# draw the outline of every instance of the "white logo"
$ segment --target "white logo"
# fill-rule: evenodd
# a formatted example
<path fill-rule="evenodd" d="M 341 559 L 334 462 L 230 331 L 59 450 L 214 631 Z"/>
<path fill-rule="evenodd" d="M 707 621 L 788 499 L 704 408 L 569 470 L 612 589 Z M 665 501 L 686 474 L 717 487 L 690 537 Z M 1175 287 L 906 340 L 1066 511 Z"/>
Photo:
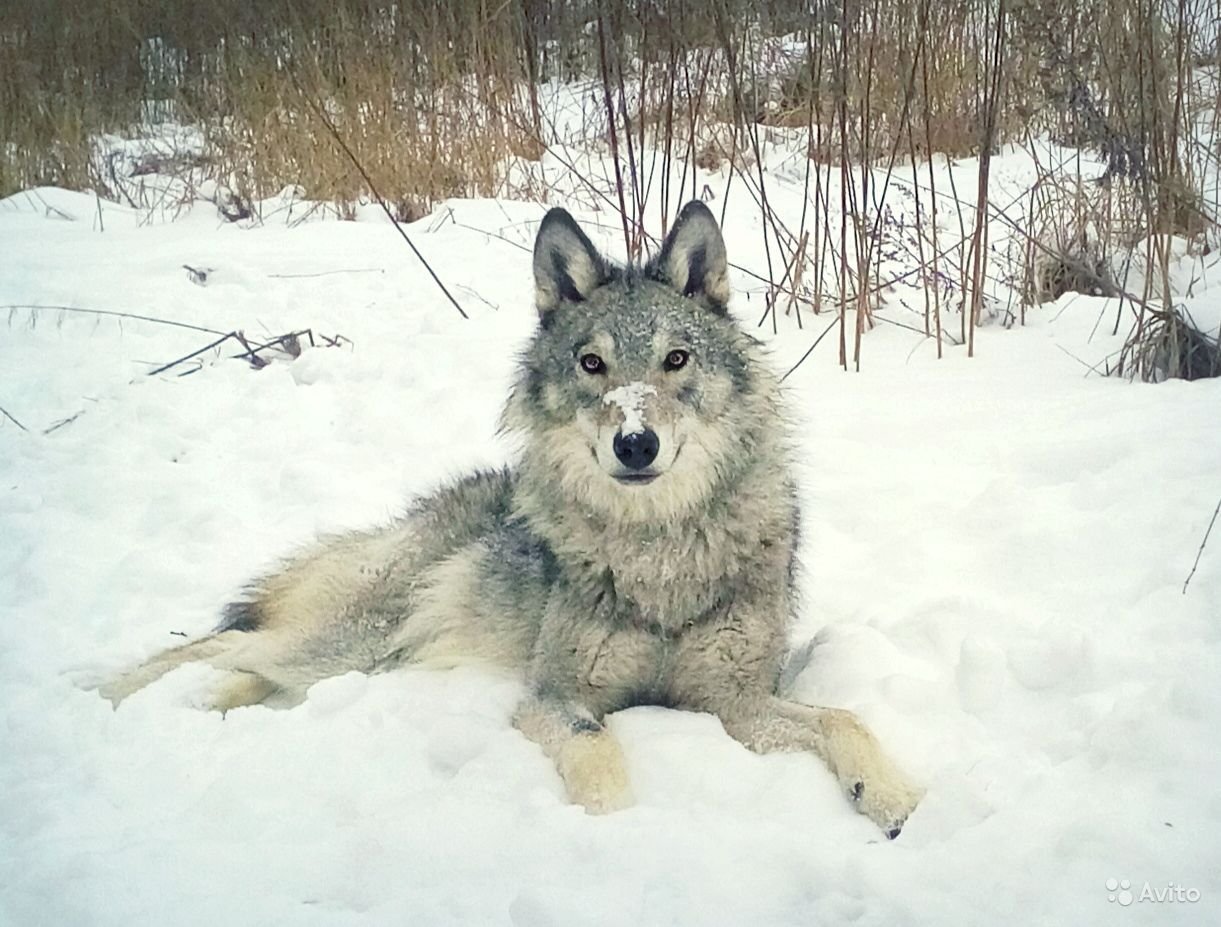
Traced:
<path fill-rule="evenodd" d="M 1169 881 L 1165 888 L 1154 887 L 1148 882 L 1144 883 L 1138 894 L 1133 894 L 1131 880 L 1110 878 L 1104 883 L 1108 893 L 1107 901 L 1126 907 L 1136 902 L 1143 903 L 1197 903 L 1202 897 L 1199 889 L 1186 887 Z"/>
<path fill-rule="evenodd" d="M 1130 890 L 1131 884 L 1129 880 L 1117 880 L 1112 878 L 1107 880 L 1105 884 L 1108 891 L 1108 902 L 1117 902 L 1123 906 L 1131 905 L 1134 899 Z"/>

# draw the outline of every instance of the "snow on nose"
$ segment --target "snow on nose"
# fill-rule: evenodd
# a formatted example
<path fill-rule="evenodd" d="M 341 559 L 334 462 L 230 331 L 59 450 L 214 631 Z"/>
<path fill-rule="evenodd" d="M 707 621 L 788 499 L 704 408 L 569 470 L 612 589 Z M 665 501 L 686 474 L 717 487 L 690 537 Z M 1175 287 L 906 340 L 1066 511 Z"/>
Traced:
<path fill-rule="evenodd" d="M 656 389 L 652 386 L 639 381 L 635 381 L 609 391 L 603 397 L 603 403 L 607 405 L 617 405 L 625 418 L 619 432 L 624 435 L 641 434 L 645 429 L 644 410 L 647 396 L 656 393 Z"/>

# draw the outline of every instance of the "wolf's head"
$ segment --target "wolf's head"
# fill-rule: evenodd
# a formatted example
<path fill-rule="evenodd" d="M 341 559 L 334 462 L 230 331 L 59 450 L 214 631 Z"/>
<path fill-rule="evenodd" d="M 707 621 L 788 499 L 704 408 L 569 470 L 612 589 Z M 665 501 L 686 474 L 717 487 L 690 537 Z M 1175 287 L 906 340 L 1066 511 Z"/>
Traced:
<path fill-rule="evenodd" d="M 774 426 L 774 379 L 758 362 L 758 346 L 727 315 L 729 288 L 726 249 L 717 223 L 705 205 L 695 200 L 685 206 L 655 259 L 643 267 L 615 265 L 600 254 L 566 210 L 552 208 L 541 223 L 534 250 L 534 271 L 540 327 L 528 349 L 505 415 L 506 426 L 526 437 L 523 474 L 561 497 L 616 519 L 631 521 L 682 516 L 708 498 L 718 484 L 751 467 Z"/>

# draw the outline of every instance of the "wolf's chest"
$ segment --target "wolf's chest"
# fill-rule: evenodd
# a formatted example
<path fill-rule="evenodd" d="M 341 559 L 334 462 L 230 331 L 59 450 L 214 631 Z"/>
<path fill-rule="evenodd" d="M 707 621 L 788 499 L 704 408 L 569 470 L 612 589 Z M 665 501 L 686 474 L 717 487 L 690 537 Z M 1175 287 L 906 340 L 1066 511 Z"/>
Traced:
<path fill-rule="evenodd" d="M 725 597 L 726 590 L 731 589 L 737 570 L 737 565 L 713 554 L 704 538 L 667 536 L 628 543 L 608 543 L 603 545 L 591 566 L 612 589 L 620 619 L 633 625 L 660 630 L 672 636 L 684 626 L 700 620 Z"/>
<path fill-rule="evenodd" d="M 720 603 L 699 619 L 673 628 L 616 622 L 610 625 L 596 622 L 577 633 L 566 650 L 574 664 L 569 668 L 571 682 L 580 688 L 584 702 L 601 713 L 640 704 L 700 708 L 709 702 L 710 694 L 724 694 L 770 687 L 774 683 L 783 637 L 782 623 L 768 609 L 735 609 L 731 603 Z"/>
<path fill-rule="evenodd" d="M 664 637 L 673 637 L 685 627 L 702 620 L 724 597 L 729 578 L 723 574 L 714 576 L 693 568 L 691 564 L 672 563 L 663 557 L 652 558 L 642 556 L 622 559 L 608 566 L 607 576 L 613 588 L 621 620 Z"/>

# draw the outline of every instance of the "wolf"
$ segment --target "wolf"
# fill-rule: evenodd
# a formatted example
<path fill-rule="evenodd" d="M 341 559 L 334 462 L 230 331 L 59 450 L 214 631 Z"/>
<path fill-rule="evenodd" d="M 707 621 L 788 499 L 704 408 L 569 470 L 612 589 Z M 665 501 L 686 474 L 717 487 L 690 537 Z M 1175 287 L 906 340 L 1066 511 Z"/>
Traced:
<path fill-rule="evenodd" d="M 601 255 L 567 211 L 553 207 L 541 222 L 532 255 L 539 325 L 523 354 L 501 425 L 522 439 L 521 460 L 509 470 L 476 473 L 421 500 L 387 526 L 326 539 L 248 587 L 213 634 L 158 655 L 101 689 L 115 704 L 186 661 L 202 661 L 228 672 L 210 700 L 219 711 L 259 702 L 299 703 L 310 684 L 335 674 L 486 661 L 523 673 L 526 690 L 513 722 L 553 760 L 571 801 L 596 814 L 626 807 L 634 801 L 622 751 L 606 723 L 607 715 L 642 703 L 715 714 L 729 735 L 754 751 L 811 751 L 823 759 L 850 801 L 893 839 L 921 797 L 851 712 L 788 701 L 777 692 L 794 611 L 799 517 L 778 383 L 760 348 L 727 314 L 730 289 L 726 248 L 717 222 L 703 202 L 684 206 L 655 258 L 643 266 L 617 264 Z"/>

